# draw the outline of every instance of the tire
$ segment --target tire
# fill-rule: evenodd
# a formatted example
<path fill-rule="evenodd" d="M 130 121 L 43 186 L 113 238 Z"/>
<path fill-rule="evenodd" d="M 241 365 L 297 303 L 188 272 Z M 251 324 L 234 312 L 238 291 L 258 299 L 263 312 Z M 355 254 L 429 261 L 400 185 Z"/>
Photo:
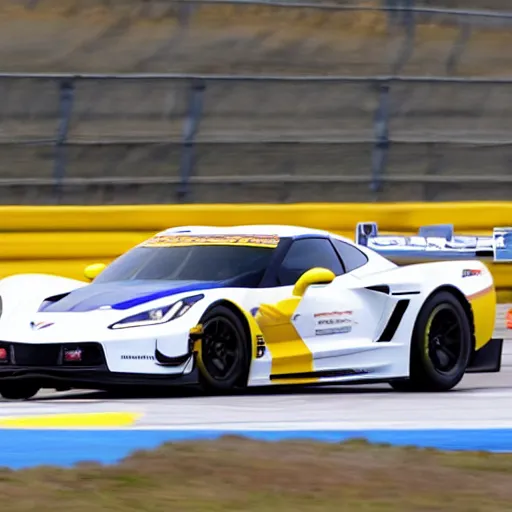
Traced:
<path fill-rule="evenodd" d="M 246 388 L 251 361 L 251 344 L 247 337 L 242 321 L 231 309 L 223 306 L 217 306 L 208 311 L 201 320 L 204 334 L 201 344 L 200 356 L 198 362 L 201 388 L 208 393 L 224 393 L 239 388 Z"/>
<path fill-rule="evenodd" d="M 459 300 L 451 293 L 444 291 L 436 294 L 427 300 L 420 312 L 416 321 L 411 341 L 410 364 L 410 375 L 408 379 L 389 383 L 394 390 L 401 391 L 436 392 L 448 391 L 454 388 L 462 379 L 468 366 L 473 346 L 471 325 L 465 310 Z"/>
<path fill-rule="evenodd" d="M 41 388 L 36 383 L 28 382 L 21 382 L 17 383 L 12 383 L 0 386 L 0 394 L 4 399 L 11 400 L 27 400 L 35 396 L 39 392 Z"/>

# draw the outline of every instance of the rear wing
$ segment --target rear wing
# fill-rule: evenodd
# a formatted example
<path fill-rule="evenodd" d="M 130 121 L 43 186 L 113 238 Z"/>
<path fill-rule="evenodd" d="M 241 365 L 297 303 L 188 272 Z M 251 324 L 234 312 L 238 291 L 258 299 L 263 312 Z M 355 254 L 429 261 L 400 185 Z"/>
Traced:
<path fill-rule="evenodd" d="M 495 227 L 491 236 L 479 236 L 455 235 L 454 226 L 450 224 L 428 225 L 420 228 L 417 235 L 408 236 L 400 235 L 379 235 L 377 222 L 362 222 L 357 224 L 355 238 L 356 243 L 369 248 L 392 260 L 430 259 L 435 260 L 450 259 L 491 259 L 495 262 L 512 262 L 512 227 Z"/>

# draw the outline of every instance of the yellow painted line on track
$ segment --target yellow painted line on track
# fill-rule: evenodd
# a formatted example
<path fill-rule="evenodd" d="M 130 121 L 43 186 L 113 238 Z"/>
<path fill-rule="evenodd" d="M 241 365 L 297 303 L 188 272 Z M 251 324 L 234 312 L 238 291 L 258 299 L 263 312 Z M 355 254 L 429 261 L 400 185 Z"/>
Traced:
<path fill-rule="evenodd" d="M 120 412 L 108 413 L 88 413 L 27 416 L 22 416 L 0 419 L 0 428 L 28 429 L 33 428 L 86 428 L 125 427 L 133 426 L 142 415 L 138 413 Z"/>

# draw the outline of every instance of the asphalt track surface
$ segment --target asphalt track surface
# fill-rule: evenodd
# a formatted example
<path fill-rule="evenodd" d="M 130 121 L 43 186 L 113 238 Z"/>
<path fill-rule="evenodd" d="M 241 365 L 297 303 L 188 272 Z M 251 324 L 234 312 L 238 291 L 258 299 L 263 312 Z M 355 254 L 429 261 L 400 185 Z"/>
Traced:
<path fill-rule="evenodd" d="M 47 389 L 31 400 L 23 402 L 0 401 L 0 430 L 5 441 L 0 456 L 0 465 L 16 469 L 44 464 L 71 466 L 82 460 L 113 464 L 136 450 L 157 448 L 162 442 L 197 439 L 212 439 L 227 433 L 271 441 L 302 438 L 335 442 L 357 437 L 376 442 L 461 450 L 512 451 L 512 332 L 499 328 L 494 335 L 506 338 L 501 372 L 494 374 L 468 374 L 454 390 L 447 393 L 425 394 L 398 393 L 386 385 L 335 386 L 310 388 L 299 387 L 250 390 L 239 395 L 219 397 L 205 397 L 193 392 L 176 390 L 159 396 L 128 392 L 123 395 L 92 391 L 53 392 Z M 502 306 L 497 325 L 504 326 L 504 310 Z"/>
<path fill-rule="evenodd" d="M 454 391 L 444 394 L 409 394 L 397 393 L 385 385 L 321 388 L 278 390 L 274 389 L 245 393 L 241 396 L 219 397 L 205 397 L 182 394 L 155 396 L 113 395 L 90 392 L 56 393 L 44 392 L 37 399 L 27 402 L 2 404 L 0 421 L 6 418 L 54 414 L 132 413 L 138 416 L 131 429 L 149 429 L 296 430 L 372 429 L 393 428 L 512 428 L 512 342 L 510 342 L 503 372 L 497 375 L 469 375 Z"/>
<path fill-rule="evenodd" d="M 367 385 L 306 388 L 300 387 L 250 390 L 238 396 L 204 397 L 190 391 L 173 390 L 164 395 L 142 395 L 129 392 L 123 395 L 114 395 L 102 392 L 78 391 L 59 393 L 46 390 L 28 402 L 3 402 L 0 408 L 0 426 L 5 418 L 54 414 L 128 413 L 137 417 L 127 425 L 135 429 L 226 429 L 235 430 L 258 429 L 292 429 L 296 430 L 354 428 L 512 428 L 512 331 L 503 330 L 505 307 L 500 307 L 495 335 L 509 338 L 505 343 L 501 372 L 496 374 L 468 374 L 454 391 L 441 394 L 412 394 L 395 392 L 387 385 Z"/>

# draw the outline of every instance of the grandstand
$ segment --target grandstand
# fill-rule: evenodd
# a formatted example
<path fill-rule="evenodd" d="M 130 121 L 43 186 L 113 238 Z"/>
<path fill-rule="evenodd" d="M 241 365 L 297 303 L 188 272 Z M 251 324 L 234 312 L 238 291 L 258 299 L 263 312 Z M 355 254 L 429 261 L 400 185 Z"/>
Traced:
<path fill-rule="evenodd" d="M 71 203 L 263 201 L 353 201 L 509 199 L 511 179 L 512 82 L 489 83 L 493 78 L 510 76 L 512 56 L 506 49 L 512 42 L 512 11 L 506 14 L 507 2 L 500 0 L 423 0 L 420 11 L 384 11 L 393 1 L 358 2 L 337 1 L 342 10 L 332 10 L 327 0 L 318 1 L 321 9 L 207 1 L 127 0 L 121 1 L 37 0 L 25 1 L 0 1 L 0 57 L 5 73 L 173 73 L 301 76 L 338 75 L 369 78 L 365 80 L 321 82 L 142 78 L 69 80 L 12 76 L 0 78 L 0 203 Z M 473 83 L 419 80 L 392 82 L 371 80 L 383 75 L 482 79 Z M 65 176 L 61 188 L 55 189 L 55 179 Z M 198 126 L 187 134 L 187 119 Z"/>

